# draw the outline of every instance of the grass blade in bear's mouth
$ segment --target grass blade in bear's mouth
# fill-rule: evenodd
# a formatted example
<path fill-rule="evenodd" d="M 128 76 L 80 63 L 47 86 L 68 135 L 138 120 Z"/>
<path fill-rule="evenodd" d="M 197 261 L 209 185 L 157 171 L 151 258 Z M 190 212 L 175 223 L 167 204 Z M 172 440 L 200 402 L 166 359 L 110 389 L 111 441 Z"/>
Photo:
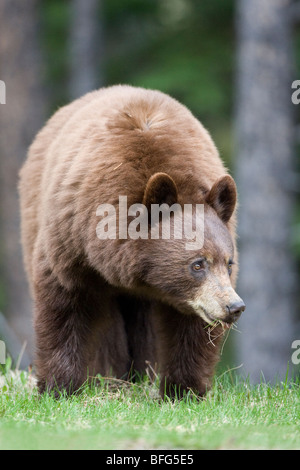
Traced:
<path fill-rule="evenodd" d="M 218 322 L 222 327 L 224 329 L 230 329 L 232 325 L 232 323 L 229 323 L 217 318 L 212 318 L 205 310 L 205 314 L 210 321 L 212 323 L 208 323 L 207 327 L 213 327 L 217 326 Z"/>
<path fill-rule="evenodd" d="M 230 329 L 232 325 L 232 323 L 230 323 L 219 320 L 220 324 L 221 322 L 222 327 L 226 329 Z"/>

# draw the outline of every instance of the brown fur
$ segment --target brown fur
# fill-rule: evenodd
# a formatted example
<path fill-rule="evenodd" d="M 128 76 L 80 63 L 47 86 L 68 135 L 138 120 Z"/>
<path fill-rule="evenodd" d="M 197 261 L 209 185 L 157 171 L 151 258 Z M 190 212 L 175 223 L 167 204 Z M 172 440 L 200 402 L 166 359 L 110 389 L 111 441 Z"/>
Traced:
<path fill-rule="evenodd" d="M 35 305 L 36 364 L 40 390 L 59 388 L 75 391 L 86 379 L 88 374 L 114 374 L 118 377 L 126 377 L 133 366 L 141 374 L 145 369 L 145 361 L 159 364 L 162 392 L 172 396 L 175 388 L 183 390 L 191 388 L 202 396 L 209 386 L 218 357 L 222 331 L 220 324 L 214 331 L 215 342 L 210 341 L 203 313 L 210 300 L 205 298 L 205 292 L 215 292 L 223 313 L 230 292 L 232 298 L 237 272 L 237 263 L 234 267 L 230 282 L 224 262 L 226 257 L 237 257 L 235 245 L 235 186 L 231 177 L 222 178 L 227 174 L 209 134 L 185 107 L 163 93 L 126 86 L 115 86 L 90 93 L 57 111 L 37 136 L 30 148 L 27 160 L 20 173 L 22 232 L 25 265 Z M 175 200 L 180 204 L 205 203 L 205 243 L 201 253 L 184 250 L 184 240 L 99 240 L 96 236 L 98 204 L 109 203 L 117 207 L 119 195 L 127 195 L 129 206 L 134 203 L 169 202 Z M 207 257 L 211 266 L 205 280 L 193 278 L 188 269 L 189 262 L 201 255 Z"/>

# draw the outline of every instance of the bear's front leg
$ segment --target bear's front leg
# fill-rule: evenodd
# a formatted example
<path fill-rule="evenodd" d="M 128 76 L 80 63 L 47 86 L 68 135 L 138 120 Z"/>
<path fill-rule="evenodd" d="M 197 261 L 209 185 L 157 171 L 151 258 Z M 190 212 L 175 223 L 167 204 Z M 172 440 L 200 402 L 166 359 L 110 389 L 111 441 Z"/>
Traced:
<path fill-rule="evenodd" d="M 60 284 L 49 271 L 34 285 L 35 303 L 36 362 L 39 392 L 54 390 L 57 396 L 59 391 L 65 389 L 67 393 L 71 393 L 78 389 L 88 379 L 88 373 L 93 373 L 88 369 L 95 346 L 95 340 L 98 327 L 100 311 L 98 295 L 88 281 L 85 289 L 77 287 L 72 289 L 67 289 Z"/>
<path fill-rule="evenodd" d="M 158 359 L 161 377 L 160 390 L 162 397 L 166 395 L 172 398 L 182 398 L 186 392 L 191 391 L 201 397 L 210 389 L 212 379 L 214 372 L 215 366 L 219 358 L 219 352 L 221 341 L 223 336 L 222 327 L 218 326 L 210 333 L 208 326 L 201 318 L 195 315 L 185 315 L 168 306 L 163 306 L 157 314 L 156 317 L 158 348 Z"/>

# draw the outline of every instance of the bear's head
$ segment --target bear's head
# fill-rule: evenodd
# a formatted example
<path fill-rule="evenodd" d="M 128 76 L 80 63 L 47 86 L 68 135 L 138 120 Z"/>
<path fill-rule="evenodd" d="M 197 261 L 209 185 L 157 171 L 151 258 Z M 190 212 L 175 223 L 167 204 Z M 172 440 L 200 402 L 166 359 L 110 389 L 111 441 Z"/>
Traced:
<path fill-rule="evenodd" d="M 245 308 L 244 303 L 234 290 L 237 268 L 237 262 L 235 250 L 235 244 L 231 234 L 230 225 L 234 226 L 233 217 L 237 199 L 236 185 L 232 177 L 228 175 L 224 175 L 214 183 L 211 189 L 207 191 L 201 204 L 202 216 L 200 220 L 196 220 L 196 211 L 192 211 L 193 226 L 204 223 L 202 245 L 192 246 L 184 233 L 182 237 L 176 235 L 176 211 L 170 213 L 171 236 L 163 238 L 164 229 L 162 217 L 159 221 L 160 238 L 156 239 L 141 240 L 141 248 L 144 254 L 138 259 L 143 263 L 140 267 L 141 279 L 146 288 L 156 297 L 170 304 L 184 313 L 193 313 L 199 315 L 207 324 L 217 321 L 228 328 L 240 315 Z M 164 203 L 170 206 L 179 202 L 178 189 L 173 179 L 165 173 L 155 173 L 149 180 L 145 189 L 143 203 L 151 214 L 152 205 L 160 205 Z"/>

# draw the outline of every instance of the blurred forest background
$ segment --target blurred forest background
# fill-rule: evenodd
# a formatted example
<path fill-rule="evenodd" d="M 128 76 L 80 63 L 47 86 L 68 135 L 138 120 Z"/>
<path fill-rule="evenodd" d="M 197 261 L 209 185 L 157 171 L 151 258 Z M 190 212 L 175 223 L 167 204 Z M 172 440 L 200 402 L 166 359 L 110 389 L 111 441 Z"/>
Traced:
<path fill-rule="evenodd" d="M 6 83 L 6 104 L 0 104 L 0 251 L 0 335 L 15 361 L 23 348 L 21 366 L 25 367 L 32 362 L 33 345 L 30 298 L 23 268 L 20 243 L 17 187 L 18 173 L 34 135 L 54 111 L 71 100 L 95 88 L 121 83 L 157 89 L 169 94 L 186 105 L 211 133 L 223 159 L 237 182 L 240 202 L 239 217 L 240 276 L 238 291 L 248 306 L 236 330 L 230 333 L 222 360 L 222 367 L 241 367 L 239 371 L 254 381 L 260 380 L 261 370 L 266 380 L 285 377 L 288 361 L 291 369 L 292 341 L 300 339 L 299 320 L 300 205 L 299 141 L 300 136 L 297 106 L 291 103 L 292 82 L 300 77 L 300 2 L 288 0 L 104 0 L 0 0 L 0 79 Z M 299 365 L 293 371 L 299 374 Z"/>

